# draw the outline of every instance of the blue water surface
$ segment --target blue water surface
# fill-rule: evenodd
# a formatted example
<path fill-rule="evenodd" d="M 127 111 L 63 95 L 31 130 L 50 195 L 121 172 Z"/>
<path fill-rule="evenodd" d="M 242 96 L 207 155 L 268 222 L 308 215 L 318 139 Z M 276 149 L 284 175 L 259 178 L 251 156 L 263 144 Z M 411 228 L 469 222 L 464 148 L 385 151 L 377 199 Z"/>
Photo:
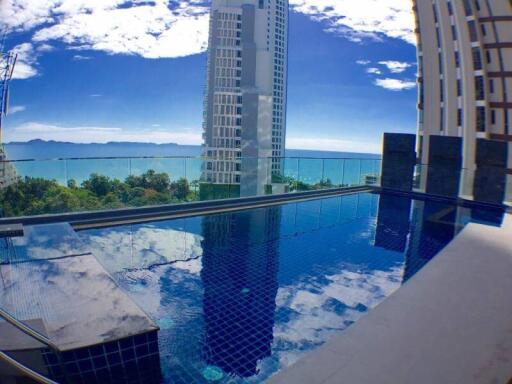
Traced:
<path fill-rule="evenodd" d="M 259 383 L 298 360 L 306 353 L 322 345 L 334 334 L 344 330 L 400 287 L 430 260 L 471 221 L 499 226 L 501 214 L 388 195 L 364 193 L 223 214 L 83 231 L 79 234 L 119 284 L 160 326 L 159 343 L 163 379 L 165 383 Z"/>

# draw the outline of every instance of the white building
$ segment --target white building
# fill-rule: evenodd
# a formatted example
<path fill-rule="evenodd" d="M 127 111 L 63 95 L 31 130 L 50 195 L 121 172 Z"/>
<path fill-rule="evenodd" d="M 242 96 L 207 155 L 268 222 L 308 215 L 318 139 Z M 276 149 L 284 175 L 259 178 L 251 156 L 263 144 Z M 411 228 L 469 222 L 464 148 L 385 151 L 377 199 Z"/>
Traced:
<path fill-rule="evenodd" d="M 285 146 L 288 19 L 288 0 L 213 0 L 210 21 L 210 31 L 207 70 L 207 81 L 204 106 L 204 157 L 203 182 L 213 184 L 240 185 L 242 195 L 262 193 L 265 185 L 271 183 L 271 174 L 281 172 Z"/>
<path fill-rule="evenodd" d="M 475 165 L 476 143 L 479 138 L 508 142 L 508 195 L 507 200 L 512 201 L 512 6 L 510 0 L 414 0 L 414 7 L 417 21 L 419 82 L 419 102 L 418 153 L 422 164 L 427 164 L 429 159 L 429 141 L 431 135 L 462 137 L 462 157 L 464 170 L 460 191 L 460 196 L 472 198 Z M 426 175 L 422 171 L 420 186 L 425 187 Z"/>

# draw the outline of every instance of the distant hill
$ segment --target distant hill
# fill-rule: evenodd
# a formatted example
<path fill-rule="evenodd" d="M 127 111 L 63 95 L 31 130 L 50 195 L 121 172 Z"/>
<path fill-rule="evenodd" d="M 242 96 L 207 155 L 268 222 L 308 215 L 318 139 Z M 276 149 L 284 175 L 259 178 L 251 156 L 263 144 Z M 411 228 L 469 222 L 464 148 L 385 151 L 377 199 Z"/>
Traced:
<path fill-rule="evenodd" d="M 193 157 L 201 155 L 201 146 L 197 145 L 179 145 L 175 143 L 156 144 L 152 143 L 126 142 L 116 142 L 83 144 L 67 142 L 49 141 L 37 139 L 26 142 L 11 142 L 4 145 L 9 160 L 35 159 L 78 158 L 101 157 L 147 157 L 170 156 L 191 156 Z M 324 151 L 304 150 L 288 149 L 285 156 L 294 157 L 327 158 L 379 158 L 379 155 Z"/>
<path fill-rule="evenodd" d="M 199 156 L 201 152 L 201 147 L 192 145 L 179 145 L 175 143 L 157 144 L 152 143 L 122 142 L 95 143 L 85 144 L 66 142 L 48 141 L 37 139 L 26 142 L 11 142 L 4 145 L 5 149 L 10 160 L 29 159 L 77 158 L 90 157 L 126 157 L 131 156 L 135 157 L 146 156 Z"/>

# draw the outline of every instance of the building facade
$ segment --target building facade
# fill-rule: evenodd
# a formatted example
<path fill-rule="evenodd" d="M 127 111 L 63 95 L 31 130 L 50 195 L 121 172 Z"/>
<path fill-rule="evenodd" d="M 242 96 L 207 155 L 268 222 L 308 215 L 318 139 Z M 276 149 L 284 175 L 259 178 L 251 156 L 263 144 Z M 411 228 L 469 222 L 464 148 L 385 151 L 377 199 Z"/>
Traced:
<path fill-rule="evenodd" d="M 271 175 L 282 172 L 282 159 L 285 150 L 288 19 L 288 0 L 212 0 L 207 69 L 207 81 L 204 104 L 203 149 L 204 161 L 202 179 L 203 183 L 226 185 L 240 185 L 240 194 L 254 194 L 271 182 Z"/>
<path fill-rule="evenodd" d="M 453 151 L 453 159 L 447 159 L 447 163 L 456 164 L 459 157 L 462 165 L 459 196 L 473 198 L 476 192 L 475 182 L 481 182 L 476 169 L 493 156 L 486 156 L 487 148 L 496 148 L 504 151 L 502 155 L 506 164 L 488 162 L 489 169 L 494 166 L 503 168 L 506 182 L 505 200 L 512 201 L 512 3 L 508 0 L 414 0 L 414 10 L 416 15 L 418 43 L 419 123 L 417 149 L 419 163 L 430 165 L 436 155 L 433 151 L 433 136 L 457 138 L 448 143 L 437 140 L 443 147 L 434 148 L 437 153 Z M 418 184 L 419 190 L 428 190 L 426 169 L 421 169 Z"/>

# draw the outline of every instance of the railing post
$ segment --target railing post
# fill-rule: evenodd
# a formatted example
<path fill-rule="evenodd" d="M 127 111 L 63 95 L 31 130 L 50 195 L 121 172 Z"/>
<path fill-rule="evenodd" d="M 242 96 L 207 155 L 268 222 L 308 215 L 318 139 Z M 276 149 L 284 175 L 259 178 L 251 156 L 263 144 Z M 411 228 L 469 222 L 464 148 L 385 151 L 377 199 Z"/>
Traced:
<path fill-rule="evenodd" d="M 297 179 L 296 188 L 297 192 L 299 190 L 300 174 L 300 160 L 302 159 L 298 158 L 297 161 Z"/>
<path fill-rule="evenodd" d="M 322 159 L 322 177 L 321 182 L 322 184 L 325 183 L 324 176 L 325 178 L 325 159 Z"/>
<path fill-rule="evenodd" d="M 65 186 L 67 187 L 69 182 L 68 177 L 68 176 L 67 159 L 64 159 L 64 172 Z"/>
<path fill-rule="evenodd" d="M 359 185 L 362 185 L 362 161 L 363 160 L 359 159 Z"/>
<path fill-rule="evenodd" d="M 342 170 L 342 174 L 341 183 L 342 187 L 345 187 L 345 182 L 344 184 L 345 176 L 345 169 L 346 159 L 341 160 L 343 161 Z"/>

